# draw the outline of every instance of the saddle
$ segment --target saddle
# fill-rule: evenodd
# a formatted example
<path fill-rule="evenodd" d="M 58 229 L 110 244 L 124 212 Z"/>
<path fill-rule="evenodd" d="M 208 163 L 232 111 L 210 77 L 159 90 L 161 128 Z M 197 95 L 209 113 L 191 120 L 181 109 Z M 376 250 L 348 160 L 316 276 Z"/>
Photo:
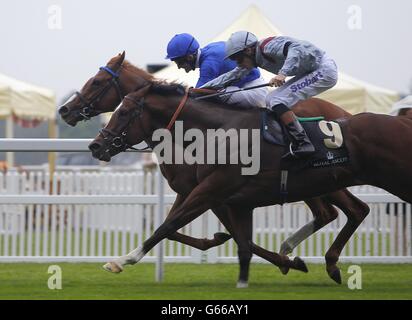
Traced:
<path fill-rule="evenodd" d="M 323 117 L 317 117 L 315 118 L 298 118 L 315 148 L 315 153 L 310 157 L 302 159 L 282 159 L 281 166 L 282 170 L 295 171 L 302 170 L 308 168 L 321 168 L 325 167 L 343 165 L 349 162 L 349 155 L 344 140 L 341 128 L 338 122 L 334 121 L 325 121 Z M 275 114 L 269 110 L 261 110 L 262 122 L 261 129 L 264 140 L 271 144 L 285 147 L 285 154 L 291 142 L 286 130 L 281 122 L 277 120 Z"/>

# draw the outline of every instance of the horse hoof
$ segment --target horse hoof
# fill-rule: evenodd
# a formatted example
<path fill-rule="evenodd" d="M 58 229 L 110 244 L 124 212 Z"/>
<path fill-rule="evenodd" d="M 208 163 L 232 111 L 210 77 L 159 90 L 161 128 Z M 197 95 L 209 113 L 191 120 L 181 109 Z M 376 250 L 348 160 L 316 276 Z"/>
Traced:
<path fill-rule="evenodd" d="M 233 237 L 229 234 L 221 232 L 218 232 L 214 234 L 214 239 L 218 241 L 218 242 L 222 244 L 226 242 L 227 241 Z"/>
<path fill-rule="evenodd" d="M 290 269 L 289 267 L 279 267 L 280 270 L 283 275 L 287 275 Z"/>
<path fill-rule="evenodd" d="M 106 263 L 103 267 L 103 269 L 109 272 L 114 273 L 119 273 L 123 271 L 123 268 L 121 266 L 114 262 L 108 262 L 110 263 Z"/>
<path fill-rule="evenodd" d="M 308 269 L 305 263 L 301 258 L 297 257 L 295 257 L 293 261 L 294 267 L 297 270 L 301 271 L 305 273 L 308 273 Z"/>
<path fill-rule="evenodd" d="M 236 287 L 240 289 L 248 288 L 248 282 L 244 281 L 239 281 L 238 280 L 237 285 Z"/>
<path fill-rule="evenodd" d="M 333 280 L 338 284 L 342 284 L 341 274 L 339 268 L 335 267 L 337 268 L 330 272 L 328 272 L 329 277 Z"/>

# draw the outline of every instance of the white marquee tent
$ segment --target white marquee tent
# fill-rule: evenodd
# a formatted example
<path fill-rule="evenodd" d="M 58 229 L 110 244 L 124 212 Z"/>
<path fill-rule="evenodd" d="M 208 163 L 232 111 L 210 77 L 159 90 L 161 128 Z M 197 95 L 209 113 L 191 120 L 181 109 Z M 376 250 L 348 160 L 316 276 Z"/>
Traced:
<path fill-rule="evenodd" d="M 393 103 L 399 100 L 399 96 L 396 92 L 367 83 L 340 72 L 337 85 L 332 89 L 318 96 L 342 107 L 349 112 L 353 114 L 363 112 L 388 113 Z M 225 30 L 210 42 L 227 40 L 233 32 L 241 30 L 246 30 L 254 33 L 259 39 L 271 36 L 281 35 L 281 32 L 275 27 L 271 23 L 260 11 L 257 7 L 252 5 L 231 25 Z M 156 73 L 155 77 L 182 82 L 188 85 L 195 85 L 199 75 L 198 70 L 193 71 L 187 74 L 182 70 L 178 70 L 174 63 Z M 273 76 L 271 73 L 261 70 L 264 77 L 269 81 Z"/>
<path fill-rule="evenodd" d="M 3 118 L 13 114 L 20 118 L 28 119 L 49 120 L 54 119 L 56 110 L 55 95 L 51 90 L 37 86 L 0 74 L 0 117 Z"/>
<path fill-rule="evenodd" d="M 6 127 L 5 138 L 13 138 L 13 118 L 26 121 L 49 121 L 49 136 L 54 138 L 55 134 L 56 99 L 54 92 L 48 89 L 30 84 L 2 74 L 0 74 L 0 119 L 6 119 Z M 13 165 L 13 153 L 7 153 L 7 161 L 9 165 Z"/>

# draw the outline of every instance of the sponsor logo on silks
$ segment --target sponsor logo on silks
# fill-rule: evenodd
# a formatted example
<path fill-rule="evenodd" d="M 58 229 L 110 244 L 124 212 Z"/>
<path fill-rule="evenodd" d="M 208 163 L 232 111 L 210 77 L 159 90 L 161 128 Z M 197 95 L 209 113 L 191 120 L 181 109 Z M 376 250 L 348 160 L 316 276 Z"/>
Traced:
<path fill-rule="evenodd" d="M 320 78 L 323 78 L 323 76 L 321 72 L 319 70 L 313 77 L 309 78 L 310 77 L 305 78 L 305 80 L 297 84 L 295 84 L 291 86 L 291 90 L 293 93 L 319 81 Z"/>

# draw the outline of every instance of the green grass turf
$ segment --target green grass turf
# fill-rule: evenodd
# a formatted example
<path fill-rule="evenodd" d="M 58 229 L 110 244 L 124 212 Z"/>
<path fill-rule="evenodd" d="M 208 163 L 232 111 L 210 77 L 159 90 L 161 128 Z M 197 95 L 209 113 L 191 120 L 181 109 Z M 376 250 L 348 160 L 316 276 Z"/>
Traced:
<path fill-rule="evenodd" d="M 122 274 L 110 274 L 101 268 L 102 264 L 94 264 L 80 263 L 76 264 L 62 263 L 58 264 L 62 270 L 62 290 L 50 290 L 47 285 L 50 275 L 47 271 L 50 264 L 21 263 L 17 264 L 0 264 L 0 299 L 162 299 L 166 300 L 179 299 L 202 299 L 206 300 L 219 299 L 342 299 L 412 299 L 412 265 L 408 264 L 387 265 L 379 264 L 362 264 L 362 290 L 348 290 L 347 282 L 351 274 L 347 273 L 349 265 L 341 265 L 343 284 L 338 286 L 327 275 L 323 265 L 308 265 L 310 273 L 306 274 L 292 270 L 287 276 L 283 276 L 275 266 L 263 264 L 251 264 L 249 289 L 235 289 L 238 272 L 238 264 L 165 264 L 165 280 L 161 283 L 154 282 L 155 264 L 140 264 L 128 266 Z"/>

